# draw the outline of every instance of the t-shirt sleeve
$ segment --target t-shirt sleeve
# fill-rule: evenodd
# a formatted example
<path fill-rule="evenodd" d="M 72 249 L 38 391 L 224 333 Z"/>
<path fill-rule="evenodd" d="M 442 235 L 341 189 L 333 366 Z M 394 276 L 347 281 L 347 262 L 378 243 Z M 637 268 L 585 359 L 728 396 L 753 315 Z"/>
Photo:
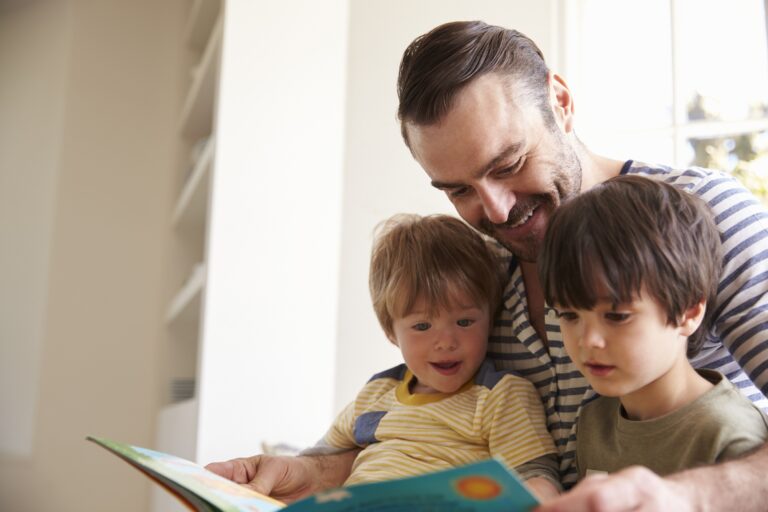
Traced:
<path fill-rule="evenodd" d="M 336 418 L 331 426 L 322 438 L 313 446 L 303 449 L 299 454 L 303 456 L 329 455 L 343 452 L 358 447 L 355 443 L 351 425 L 354 425 L 354 416 L 355 404 L 353 401 L 344 408 Z"/>
<path fill-rule="evenodd" d="M 725 434 L 721 435 L 720 441 L 721 447 L 716 457 L 718 463 L 741 457 L 765 445 L 768 440 L 768 417 L 756 408 L 732 419 Z"/>
<path fill-rule="evenodd" d="M 349 449 L 357 447 L 354 437 L 355 407 L 355 402 L 351 402 L 337 416 L 328 430 L 318 444 L 324 446 L 340 449 Z"/>
<path fill-rule="evenodd" d="M 487 435 L 490 454 L 501 458 L 509 467 L 514 468 L 538 458 L 551 454 L 557 454 L 552 438 L 547 429 L 544 409 L 539 395 L 531 383 L 522 378 L 507 374 L 495 385 L 488 395 L 484 410 L 484 435 Z M 557 481 L 559 477 L 554 470 L 553 478 Z"/>

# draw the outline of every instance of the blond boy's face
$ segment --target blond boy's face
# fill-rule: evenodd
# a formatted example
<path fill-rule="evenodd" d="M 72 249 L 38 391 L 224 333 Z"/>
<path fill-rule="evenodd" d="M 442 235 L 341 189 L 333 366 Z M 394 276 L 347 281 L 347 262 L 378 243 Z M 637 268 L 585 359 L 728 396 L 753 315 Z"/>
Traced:
<path fill-rule="evenodd" d="M 595 391 L 601 395 L 631 400 L 640 405 L 651 402 L 678 386 L 682 368 L 689 364 L 686 357 L 687 338 L 697 329 L 702 317 L 690 318 L 688 311 L 677 325 L 670 325 L 667 320 L 667 314 L 659 304 L 646 293 L 642 293 L 629 303 L 615 306 L 608 300 L 599 301 L 592 310 L 556 307 L 560 316 L 560 326 L 565 348 L 573 362 L 589 382 Z"/>
<path fill-rule="evenodd" d="M 487 305 L 478 306 L 473 300 L 463 294 L 457 293 L 451 307 L 439 309 L 432 315 L 428 314 L 429 309 L 424 301 L 419 299 L 414 306 L 413 310 L 404 317 L 394 319 L 392 340 L 401 350 L 405 363 L 417 379 L 411 391 L 415 393 L 453 393 L 473 377 L 485 357 L 489 332 L 490 318 Z"/>

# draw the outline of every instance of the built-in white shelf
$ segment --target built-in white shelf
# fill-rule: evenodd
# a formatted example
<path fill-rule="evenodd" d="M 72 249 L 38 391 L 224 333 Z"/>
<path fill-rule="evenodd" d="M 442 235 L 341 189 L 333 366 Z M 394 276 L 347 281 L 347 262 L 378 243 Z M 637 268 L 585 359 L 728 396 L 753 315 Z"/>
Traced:
<path fill-rule="evenodd" d="M 176 203 L 172 218 L 173 225 L 178 227 L 185 226 L 190 226 L 204 229 L 207 215 L 209 190 L 211 171 L 215 149 L 215 142 L 213 137 L 209 137 L 193 166 Z"/>
<path fill-rule="evenodd" d="M 207 43 L 199 64 L 192 73 L 192 83 L 187 94 L 181 113 L 179 124 L 181 133 L 189 139 L 194 140 L 212 133 L 214 101 L 218 70 L 221 41 L 222 19 L 218 17 Z"/>
<path fill-rule="evenodd" d="M 205 286 L 206 276 L 206 271 L 205 264 L 200 263 L 195 266 L 187 280 L 171 301 L 166 313 L 166 323 L 171 324 L 188 325 L 198 321 L 202 296 L 202 292 Z"/>
<path fill-rule="evenodd" d="M 216 20 L 220 12 L 221 4 L 221 0 L 194 0 L 185 29 L 185 37 L 188 47 L 195 51 L 200 51 L 204 48 Z"/>

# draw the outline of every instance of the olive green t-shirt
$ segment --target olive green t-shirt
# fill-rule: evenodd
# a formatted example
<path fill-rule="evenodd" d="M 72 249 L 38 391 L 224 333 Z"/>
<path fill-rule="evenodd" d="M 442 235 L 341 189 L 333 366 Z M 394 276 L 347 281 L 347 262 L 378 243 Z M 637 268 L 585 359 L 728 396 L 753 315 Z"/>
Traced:
<path fill-rule="evenodd" d="M 576 461 L 580 479 L 590 472 L 613 472 L 632 465 L 643 465 L 661 476 L 697 466 L 714 463 L 733 458 L 759 447 L 768 439 L 768 419 L 763 412 L 744 396 L 720 373 L 710 370 L 696 370 L 705 378 L 714 384 L 713 388 L 692 402 L 677 410 L 656 419 L 644 421 L 629 420 L 624 415 L 618 398 L 600 397 L 584 407 L 578 419 Z"/>

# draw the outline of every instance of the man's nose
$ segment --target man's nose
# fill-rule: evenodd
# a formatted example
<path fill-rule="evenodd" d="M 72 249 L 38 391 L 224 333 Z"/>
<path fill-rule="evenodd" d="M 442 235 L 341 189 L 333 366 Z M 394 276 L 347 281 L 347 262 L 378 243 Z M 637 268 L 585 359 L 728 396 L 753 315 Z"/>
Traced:
<path fill-rule="evenodd" d="M 515 195 L 500 184 L 491 186 L 478 187 L 477 192 L 481 202 L 485 216 L 491 222 L 495 224 L 502 224 L 508 220 L 509 213 L 515 203 Z"/>

